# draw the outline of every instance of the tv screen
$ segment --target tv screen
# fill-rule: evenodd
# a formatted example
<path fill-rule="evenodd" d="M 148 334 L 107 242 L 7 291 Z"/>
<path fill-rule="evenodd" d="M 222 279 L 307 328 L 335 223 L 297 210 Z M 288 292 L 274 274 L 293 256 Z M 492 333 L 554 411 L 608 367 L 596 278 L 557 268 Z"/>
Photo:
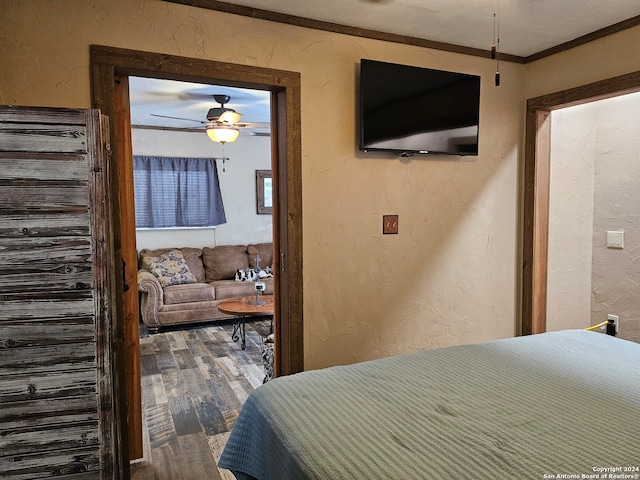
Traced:
<path fill-rule="evenodd" d="M 432 153 L 458 155 L 478 155 L 480 76 L 362 59 L 360 71 L 360 135 L 359 148 L 363 151 L 389 151 L 401 156 L 408 156 L 418 153 Z"/>

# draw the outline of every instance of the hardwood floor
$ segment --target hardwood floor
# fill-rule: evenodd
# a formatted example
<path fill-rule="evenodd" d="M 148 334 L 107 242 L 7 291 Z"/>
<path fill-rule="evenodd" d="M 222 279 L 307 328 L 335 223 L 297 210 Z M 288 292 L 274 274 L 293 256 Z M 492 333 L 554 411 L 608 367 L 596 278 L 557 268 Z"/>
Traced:
<path fill-rule="evenodd" d="M 246 351 L 241 350 L 240 345 L 231 339 L 232 323 L 218 323 L 161 331 L 153 336 L 141 330 L 141 362 L 144 459 L 131 462 L 132 480 L 165 480 L 236 479 L 230 471 L 217 468 L 218 460 L 241 408 L 249 394 L 262 383 L 265 376 L 261 353 L 263 337 L 269 333 L 270 318 L 262 317 L 246 322 Z"/>

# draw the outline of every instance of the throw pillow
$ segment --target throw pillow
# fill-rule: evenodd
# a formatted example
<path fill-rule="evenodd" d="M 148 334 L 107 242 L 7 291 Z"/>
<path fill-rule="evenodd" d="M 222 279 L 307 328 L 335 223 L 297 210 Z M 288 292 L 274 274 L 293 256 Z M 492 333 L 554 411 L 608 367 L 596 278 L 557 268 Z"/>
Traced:
<path fill-rule="evenodd" d="M 187 263 L 181 251 L 179 250 L 173 250 L 157 257 L 143 257 L 141 262 L 144 267 L 157 277 L 163 288 L 172 285 L 196 283 L 196 278 L 190 271 Z"/>

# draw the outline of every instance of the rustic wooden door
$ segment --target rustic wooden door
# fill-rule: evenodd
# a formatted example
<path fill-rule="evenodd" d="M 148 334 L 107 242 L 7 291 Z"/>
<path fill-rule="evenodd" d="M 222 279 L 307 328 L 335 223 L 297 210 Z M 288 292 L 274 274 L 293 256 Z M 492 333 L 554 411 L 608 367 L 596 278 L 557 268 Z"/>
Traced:
<path fill-rule="evenodd" d="M 114 373 L 114 294 L 115 288 L 112 228 L 108 197 L 108 147 L 102 139 L 109 139 L 106 118 L 95 110 L 37 108 L 0 106 L 0 477 L 8 479 L 118 479 L 128 476 L 128 462 L 124 459 L 116 397 L 117 377 Z"/>

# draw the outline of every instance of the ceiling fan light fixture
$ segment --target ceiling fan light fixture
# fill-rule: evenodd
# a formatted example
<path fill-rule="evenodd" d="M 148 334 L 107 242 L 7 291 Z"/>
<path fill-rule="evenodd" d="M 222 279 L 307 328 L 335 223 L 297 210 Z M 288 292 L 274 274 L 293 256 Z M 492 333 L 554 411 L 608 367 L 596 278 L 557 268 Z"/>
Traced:
<path fill-rule="evenodd" d="M 208 136 L 212 141 L 220 143 L 230 143 L 235 141 L 238 137 L 239 133 L 239 129 L 233 127 L 221 125 L 210 125 L 206 127 L 206 131 Z"/>
<path fill-rule="evenodd" d="M 236 112 L 235 110 L 231 109 L 227 109 L 219 116 L 219 121 L 222 122 L 232 125 L 236 123 L 241 119 L 242 115 Z"/>

